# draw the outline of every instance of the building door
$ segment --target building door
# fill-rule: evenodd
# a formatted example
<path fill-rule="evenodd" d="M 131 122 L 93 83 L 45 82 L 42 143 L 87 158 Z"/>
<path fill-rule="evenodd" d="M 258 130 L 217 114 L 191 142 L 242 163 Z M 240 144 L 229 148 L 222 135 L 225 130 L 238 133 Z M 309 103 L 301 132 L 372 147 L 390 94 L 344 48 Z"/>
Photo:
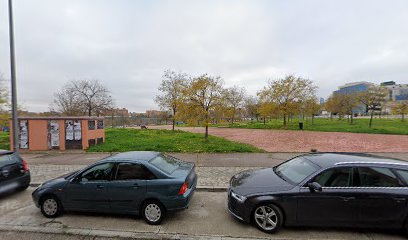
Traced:
<path fill-rule="evenodd" d="M 81 121 L 79 120 L 66 120 L 65 123 L 65 141 L 66 149 L 82 149 L 82 130 Z"/>
<path fill-rule="evenodd" d="M 60 143 L 59 136 L 60 138 L 59 131 L 59 125 L 58 121 L 52 120 L 48 122 L 48 145 L 49 149 L 59 149 L 60 145 Z"/>

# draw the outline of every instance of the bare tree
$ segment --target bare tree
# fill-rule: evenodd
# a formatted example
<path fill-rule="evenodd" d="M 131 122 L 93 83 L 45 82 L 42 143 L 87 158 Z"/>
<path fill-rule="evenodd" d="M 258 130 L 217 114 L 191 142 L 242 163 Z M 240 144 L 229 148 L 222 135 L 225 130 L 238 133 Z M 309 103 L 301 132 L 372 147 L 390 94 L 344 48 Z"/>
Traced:
<path fill-rule="evenodd" d="M 69 83 L 65 84 L 61 90 L 54 94 L 54 99 L 53 103 L 54 105 L 49 109 L 53 112 L 54 108 L 63 115 L 74 116 L 84 115 L 85 110 L 83 106 L 84 106 L 82 99 L 78 94 L 72 87 L 73 86 Z"/>
<path fill-rule="evenodd" d="M 67 83 L 60 91 L 55 94 L 54 104 L 55 104 L 58 110 L 66 115 L 77 115 L 86 113 L 89 116 L 95 115 L 99 116 L 100 113 L 113 107 L 113 100 L 108 89 L 97 80 L 92 80 L 85 79 L 81 80 L 74 80 Z"/>
<path fill-rule="evenodd" d="M 187 74 L 183 73 L 177 73 L 168 69 L 164 73 L 162 81 L 159 87 L 160 94 L 156 96 L 155 100 L 162 110 L 172 110 L 172 130 L 176 129 L 175 128 L 176 115 L 178 110 L 181 103 L 182 93 L 183 88 L 187 85 L 188 78 Z"/>
<path fill-rule="evenodd" d="M 255 118 L 258 122 L 259 112 L 258 114 L 259 102 L 257 98 L 253 96 L 249 96 L 245 98 L 244 102 L 244 106 L 246 114 L 246 116 L 251 118 L 251 119 Z"/>
<path fill-rule="evenodd" d="M 231 125 L 233 125 L 238 112 L 243 106 L 244 101 L 246 93 L 244 88 L 241 88 L 237 86 L 233 86 L 224 90 L 222 96 L 223 103 L 225 110 L 225 112 L 230 119 L 231 121 Z"/>

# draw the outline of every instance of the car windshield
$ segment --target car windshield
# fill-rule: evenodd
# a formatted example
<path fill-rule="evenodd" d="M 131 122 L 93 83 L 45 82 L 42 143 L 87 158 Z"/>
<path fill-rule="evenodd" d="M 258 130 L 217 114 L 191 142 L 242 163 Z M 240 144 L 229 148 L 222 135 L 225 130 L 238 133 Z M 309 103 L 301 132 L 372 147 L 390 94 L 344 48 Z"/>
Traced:
<path fill-rule="evenodd" d="M 172 174 L 180 165 L 179 161 L 178 161 L 175 159 L 167 156 L 161 155 L 158 156 L 149 161 L 150 163 L 151 164 L 161 170 L 168 174 Z"/>
<path fill-rule="evenodd" d="M 284 180 L 295 184 L 299 184 L 301 182 L 307 177 L 318 170 L 320 167 L 314 164 L 308 160 L 302 157 L 298 157 L 284 163 L 274 168 L 275 173 Z"/>

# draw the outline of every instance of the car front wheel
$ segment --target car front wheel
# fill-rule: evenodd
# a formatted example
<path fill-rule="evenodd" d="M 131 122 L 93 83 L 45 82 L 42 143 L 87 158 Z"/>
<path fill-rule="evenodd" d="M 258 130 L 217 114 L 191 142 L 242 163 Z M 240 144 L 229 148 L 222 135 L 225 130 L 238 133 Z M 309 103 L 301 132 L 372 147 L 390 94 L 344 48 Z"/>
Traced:
<path fill-rule="evenodd" d="M 278 231 L 281 226 L 283 221 L 282 214 L 282 213 L 279 208 L 272 204 L 262 204 L 256 208 L 253 214 L 253 220 L 256 226 L 261 230 L 268 233 L 274 233 Z"/>
<path fill-rule="evenodd" d="M 148 224 L 152 225 L 156 225 L 160 224 L 163 219 L 165 215 L 165 210 L 161 203 L 160 203 L 157 201 L 147 201 L 143 206 L 142 211 L 142 215 L 144 219 Z"/>
<path fill-rule="evenodd" d="M 52 195 L 48 196 L 47 196 L 42 199 L 40 207 L 43 215 L 48 218 L 54 218 L 58 216 L 62 213 L 62 206 L 59 200 L 54 196 L 50 196 Z"/>

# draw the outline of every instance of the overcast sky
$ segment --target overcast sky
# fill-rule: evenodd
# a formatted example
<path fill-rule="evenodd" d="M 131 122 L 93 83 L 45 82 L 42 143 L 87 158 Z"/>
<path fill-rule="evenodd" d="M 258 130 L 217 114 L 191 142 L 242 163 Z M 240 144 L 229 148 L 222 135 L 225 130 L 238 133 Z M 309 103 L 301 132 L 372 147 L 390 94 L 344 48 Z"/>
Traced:
<path fill-rule="evenodd" d="M 401 83 L 408 83 L 408 0 L 385 0 L 381 1 L 367 0 L 326 0 L 280 1 L 264 0 L 232 1 L 154 0 L 14 0 L 18 93 L 18 99 L 28 111 L 47 111 L 56 91 L 66 82 L 72 79 L 89 78 L 98 79 L 110 89 L 118 107 L 125 107 L 132 111 L 143 112 L 148 109 L 157 109 L 154 99 L 164 70 L 170 69 L 196 75 L 203 73 L 222 76 L 227 86 L 237 85 L 245 87 L 250 94 L 254 94 L 265 85 L 268 79 L 275 79 L 291 73 L 311 79 L 319 86 L 318 97 L 326 97 L 341 84 L 356 81 L 371 81 L 376 83 L 391 80 Z M 10 78 L 7 8 L 7 0 L 0 0 L 0 72 L 5 78 Z"/>

